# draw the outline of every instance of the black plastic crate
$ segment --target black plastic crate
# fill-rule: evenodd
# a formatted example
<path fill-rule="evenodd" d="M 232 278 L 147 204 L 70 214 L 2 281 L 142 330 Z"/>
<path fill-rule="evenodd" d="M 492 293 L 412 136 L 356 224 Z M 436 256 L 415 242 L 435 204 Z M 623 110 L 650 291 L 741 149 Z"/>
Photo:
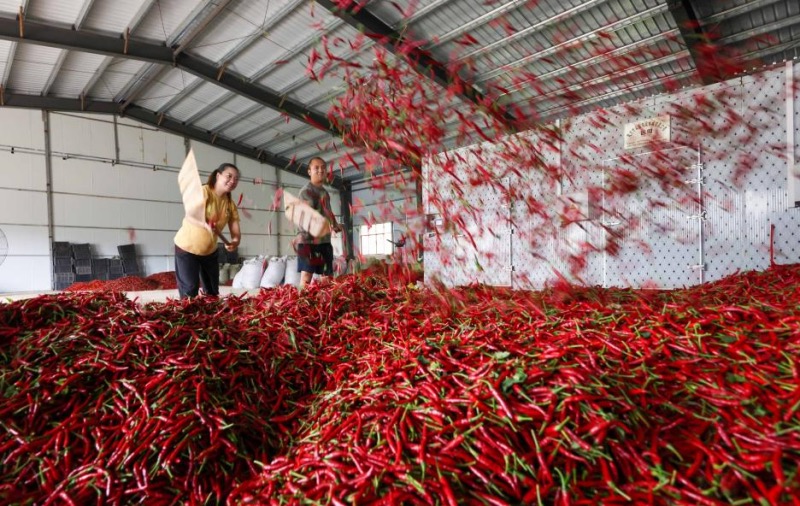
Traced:
<path fill-rule="evenodd" d="M 109 260 L 109 273 L 113 275 L 116 274 L 121 275 L 123 272 L 123 266 L 122 259 L 115 258 Z M 115 277 L 110 279 L 116 279 Z"/>
<path fill-rule="evenodd" d="M 58 291 L 64 290 L 73 284 L 74 283 L 68 282 L 62 283 L 56 282 L 54 288 L 56 290 L 60 290 Z"/>
<path fill-rule="evenodd" d="M 72 258 L 72 251 L 69 242 L 53 242 L 53 253 L 55 258 Z"/>
<path fill-rule="evenodd" d="M 92 271 L 92 259 L 74 259 L 74 270 L 77 275 L 91 275 Z"/>
<path fill-rule="evenodd" d="M 136 258 L 124 258 L 123 256 L 122 260 L 123 268 L 123 272 L 127 274 L 138 273 L 139 271 L 138 263 Z"/>
<path fill-rule="evenodd" d="M 72 244 L 71 249 L 72 247 L 72 254 L 73 258 L 78 259 L 91 259 L 91 250 L 89 244 Z"/>
<path fill-rule="evenodd" d="M 57 273 L 68 273 L 72 272 L 72 266 L 73 266 L 71 257 L 61 258 L 63 257 L 54 257 L 54 271 Z"/>
<path fill-rule="evenodd" d="M 75 280 L 75 274 L 71 272 L 69 273 L 55 273 L 55 286 L 62 286 L 62 288 L 56 288 L 58 289 L 62 289 L 67 286 L 71 285 Z"/>
<path fill-rule="evenodd" d="M 91 269 L 92 275 L 95 279 L 99 279 L 104 280 L 108 279 L 109 269 L 109 259 L 101 258 L 103 259 L 92 259 Z"/>
<path fill-rule="evenodd" d="M 108 272 L 110 265 L 110 259 L 104 258 L 97 258 L 92 260 L 92 270 L 99 273 L 104 272 Z"/>
<path fill-rule="evenodd" d="M 75 277 L 75 281 L 78 282 L 87 282 L 92 280 L 93 278 L 91 273 L 87 273 L 89 274 L 76 274 Z"/>
<path fill-rule="evenodd" d="M 129 244 L 125 245 L 119 245 L 117 247 L 120 257 L 125 258 L 132 258 L 136 256 L 135 244 Z"/>

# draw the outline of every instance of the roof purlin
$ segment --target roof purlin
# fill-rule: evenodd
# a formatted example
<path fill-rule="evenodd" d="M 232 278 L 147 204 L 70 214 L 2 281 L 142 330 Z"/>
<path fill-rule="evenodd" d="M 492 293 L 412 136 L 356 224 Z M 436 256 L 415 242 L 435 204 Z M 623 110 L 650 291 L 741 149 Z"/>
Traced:
<path fill-rule="evenodd" d="M 306 108 L 302 105 L 263 86 L 252 83 L 242 76 L 228 71 L 225 66 L 220 67 L 183 52 L 175 56 L 172 49 L 162 45 L 83 31 L 78 31 L 44 23 L 28 21 L 24 21 L 24 37 L 20 35 L 19 23 L 14 19 L 0 18 L 0 39 L 38 44 L 65 49 L 71 49 L 124 58 L 176 66 L 206 80 L 322 130 L 326 130 L 342 135 L 325 115 Z"/>

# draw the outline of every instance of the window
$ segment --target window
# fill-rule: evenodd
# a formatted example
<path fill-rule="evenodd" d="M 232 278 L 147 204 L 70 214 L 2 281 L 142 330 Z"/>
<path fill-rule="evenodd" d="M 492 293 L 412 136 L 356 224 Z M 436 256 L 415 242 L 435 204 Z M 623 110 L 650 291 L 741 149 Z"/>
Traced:
<path fill-rule="evenodd" d="M 358 227 L 358 233 L 361 255 L 391 255 L 393 252 L 393 231 L 392 222 L 376 224 L 370 226 L 364 225 Z"/>

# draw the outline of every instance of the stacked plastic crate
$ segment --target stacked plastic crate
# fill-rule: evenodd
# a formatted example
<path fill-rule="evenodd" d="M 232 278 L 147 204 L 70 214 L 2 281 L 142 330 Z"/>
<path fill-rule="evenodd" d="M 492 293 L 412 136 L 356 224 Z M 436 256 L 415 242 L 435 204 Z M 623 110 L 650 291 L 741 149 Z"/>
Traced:
<path fill-rule="evenodd" d="M 121 258 L 113 258 L 109 259 L 108 266 L 108 279 L 112 280 L 120 278 L 124 276 L 123 267 L 123 262 Z"/>
<path fill-rule="evenodd" d="M 92 275 L 93 279 L 102 280 L 106 280 L 110 279 L 109 275 L 110 271 L 110 267 L 111 259 L 105 258 L 96 258 L 92 260 Z"/>
<path fill-rule="evenodd" d="M 71 248 L 69 242 L 53 242 L 54 281 L 54 288 L 57 290 L 62 290 L 71 285 L 75 282 L 75 273 L 73 269 L 73 261 Z"/>
<path fill-rule="evenodd" d="M 75 281 L 80 282 L 90 281 L 92 278 L 92 258 L 91 249 L 89 244 L 72 244 L 71 247 L 72 251 L 73 263 L 75 274 Z"/>
<path fill-rule="evenodd" d="M 122 268 L 125 276 L 138 276 L 140 271 L 138 265 L 138 261 L 134 244 L 128 244 L 126 245 L 120 245 L 117 247 L 122 264 Z"/>

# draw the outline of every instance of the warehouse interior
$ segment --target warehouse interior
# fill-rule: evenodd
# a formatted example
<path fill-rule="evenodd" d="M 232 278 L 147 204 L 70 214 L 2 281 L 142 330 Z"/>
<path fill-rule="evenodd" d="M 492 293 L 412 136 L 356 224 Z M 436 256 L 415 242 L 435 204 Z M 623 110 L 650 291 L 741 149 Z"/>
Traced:
<path fill-rule="evenodd" d="M 2 6 L 1 54 L 5 54 L 2 89 L 4 193 L 3 231 L 6 241 L 2 293 L 55 289 L 52 242 L 90 244 L 94 258 L 114 258 L 119 245 L 136 244 L 140 272 L 147 274 L 172 270 L 171 235 L 179 226 L 182 212 L 172 180 L 189 148 L 193 148 L 205 173 L 228 159 L 243 168 L 242 202 L 247 211 L 241 257 L 287 255 L 293 230 L 272 208 L 276 188 L 297 189 L 308 179 L 303 166 L 315 154 L 330 160 L 334 208 L 348 226 L 339 244 L 348 244 L 348 255 L 394 254 L 394 241 L 407 235 L 421 237 L 431 228 L 420 220 L 423 212 L 431 222 L 442 219 L 413 175 L 425 160 L 394 159 L 409 164 L 389 167 L 371 157 L 390 154 L 392 141 L 425 144 L 408 138 L 415 128 L 385 123 L 389 135 L 372 139 L 333 117 L 338 112 L 362 110 L 351 90 L 371 72 L 380 74 L 375 51 L 382 49 L 395 78 L 423 82 L 418 92 L 430 95 L 459 84 L 452 97 L 426 112 L 442 126 L 442 132 L 423 134 L 433 154 L 471 147 L 497 134 L 508 135 L 626 104 L 659 104 L 676 92 L 730 83 L 759 71 L 791 64 L 797 52 L 794 35 L 795 6 L 790 2 L 643 2 L 601 2 L 497 2 L 470 8 L 451 2 L 414 2 L 403 8 L 389 2 L 355 3 L 343 11 L 330 2 L 131 2 L 122 7 L 101 2 L 8 2 Z M 429 244 L 429 270 L 460 284 L 479 279 L 456 269 L 452 277 Z M 488 116 L 476 109 L 486 96 L 495 99 L 495 109 L 485 126 L 465 128 L 463 118 Z M 778 225 L 787 228 L 786 260 L 798 260 L 789 238 L 798 225 L 791 209 Z M 772 123 L 786 125 L 783 91 L 774 89 Z M 488 272 L 516 269 L 508 259 L 481 258 Z M 726 262 L 716 278 L 740 268 L 765 266 L 763 257 L 754 263 Z M 779 193 L 794 182 L 787 165 L 772 189 Z M 530 272 L 532 281 L 516 279 L 517 286 L 543 286 L 548 279 Z M 610 146 L 593 161 L 600 166 L 620 153 Z M 506 276 L 484 276 L 480 281 L 498 285 L 515 284 Z M 641 285 L 642 281 L 605 277 L 605 285 Z M 371 226 L 374 222 L 392 224 L 378 242 Z M 442 257 L 482 255 L 458 246 Z M 566 194 L 587 188 L 574 180 L 557 191 Z M 696 283 L 697 275 L 672 280 L 663 287 Z M 654 115 L 647 110 L 614 121 L 624 123 Z M 447 237 L 440 241 L 445 251 L 459 239 Z M 788 210 L 796 195 L 774 205 Z M 537 249 L 522 243 L 517 257 Z M 392 54 L 404 51 L 411 55 L 407 63 Z M 758 233 L 763 243 L 765 223 L 757 223 Z M 371 245 L 361 249 L 361 231 Z M 735 220 L 723 215 L 722 226 Z"/>
<path fill-rule="evenodd" d="M 800 4 L 791 0 L 408 0 L 0 0 L 0 389 L 5 393 L 0 409 L 0 503 L 43 503 L 472 504 L 650 503 L 655 504 L 796 503 L 800 494 L 798 418 L 800 307 L 795 300 L 800 274 L 800 68 Z M 241 175 L 232 196 L 241 218 L 241 242 L 233 253 L 218 247 L 221 297 L 178 298 L 174 238 L 186 213 L 177 177 L 191 152 L 203 181 L 218 167 L 234 163 Z M 297 194 L 308 182 L 313 158 L 325 159 L 331 208 L 343 230 L 332 235 L 335 274 L 298 291 L 296 228 L 284 212 L 284 193 Z"/>

